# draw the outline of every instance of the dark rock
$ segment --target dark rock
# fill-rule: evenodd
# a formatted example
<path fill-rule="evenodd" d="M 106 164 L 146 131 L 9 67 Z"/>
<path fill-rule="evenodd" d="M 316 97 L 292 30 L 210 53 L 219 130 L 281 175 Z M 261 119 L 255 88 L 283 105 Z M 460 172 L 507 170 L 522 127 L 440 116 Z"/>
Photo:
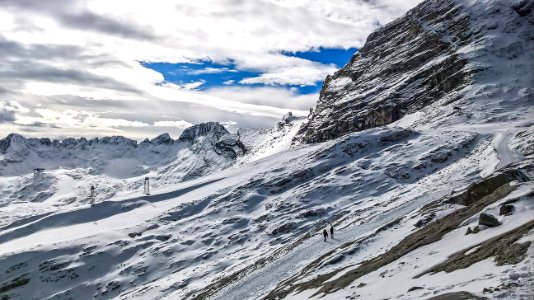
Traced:
<path fill-rule="evenodd" d="M 415 132 L 411 130 L 407 129 L 400 129 L 402 130 L 397 130 L 390 132 L 389 133 L 385 135 L 380 137 L 380 141 L 384 143 L 398 142 L 399 141 L 406 138 L 413 136 Z"/>
<path fill-rule="evenodd" d="M 149 141 L 153 144 L 157 145 L 166 144 L 170 144 L 174 143 L 174 141 L 170 136 L 168 133 L 164 133 Z"/>
<path fill-rule="evenodd" d="M 501 223 L 493 216 L 489 214 L 483 213 L 481 213 L 479 217 L 479 225 L 483 225 L 489 227 L 495 227 L 501 225 Z"/>
<path fill-rule="evenodd" d="M 419 286 L 416 286 L 409 288 L 407 292 L 411 292 L 415 290 L 423 289 L 424 288 Z"/>
<path fill-rule="evenodd" d="M 472 233 L 472 230 L 469 226 L 468 228 L 465 235 L 468 235 Z"/>
<path fill-rule="evenodd" d="M 429 223 L 430 222 L 436 217 L 435 213 L 432 213 L 419 220 L 413 225 L 418 228 Z"/>
<path fill-rule="evenodd" d="M 511 215 L 513 213 L 514 207 L 515 206 L 508 204 L 504 204 L 506 205 L 502 205 L 499 210 L 499 214 L 500 216 L 505 215 Z"/>
<path fill-rule="evenodd" d="M 478 225 L 474 227 L 472 231 L 473 234 L 478 234 L 476 233 L 480 232 L 480 228 Z"/>
<path fill-rule="evenodd" d="M 464 191 L 453 196 L 444 202 L 462 205 L 471 205 L 475 203 L 496 190 L 500 187 L 515 180 L 524 181 L 530 181 L 529 177 L 525 175 L 525 171 L 520 168 L 509 168 L 484 179 L 478 182 L 472 184 Z"/>
<path fill-rule="evenodd" d="M 16 288 L 18 288 L 27 284 L 30 280 L 31 279 L 24 277 L 28 275 L 29 274 L 25 274 L 23 275 L 13 279 L 9 282 L 5 283 L 1 286 L 0 287 L 0 293 L 4 293 Z"/>
<path fill-rule="evenodd" d="M 202 136 L 206 136 L 210 134 L 214 135 L 216 139 L 218 139 L 223 136 L 229 134 L 229 133 L 224 126 L 217 122 L 206 122 L 208 123 L 203 123 L 192 126 L 184 130 L 178 140 L 179 141 L 187 141 L 192 142 L 196 138 Z"/>
<path fill-rule="evenodd" d="M 447 293 L 443 294 L 426 299 L 429 300 L 479 300 L 488 299 L 484 297 L 479 297 L 475 295 L 468 292 L 462 291 L 458 292 Z"/>
<path fill-rule="evenodd" d="M 39 141 L 41 145 L 50 146 L 52 145 L 52 143 L 50 139 L 48 138 L 40 138 Z"/>
<path fill-rule="evenodd" d="M 131 232 L 133 233 L 128 233 L 128 235 L 130 238 L 134 238 L 142 235 L 142 233 L 138 232 Z"/>
<path fill-rule="evenodd" d="M 320 216 L 326 213 L 326 209 L 316 209 L 314 210 L 309 210 L 304 212 L 300 214 L 299 215 L 300 218 L 304 218 L 315 217 Z"/>
<path fill-rule="evenodd" d="M 231 138 L 225 138 L 215 143 L 215 152 L 220 155 L 233 159 L 235 159 L 239 156 L 244 154 L 248 151 L 247 150 L 244 145 L 240 140 L 238 140 Z"/>
<path fill-rule="evenodd" d="M 283 224 L 283 225 L 277 228 L 272 231 L 272 235 L 284 234 L 289 232 L 298 226 L 294 223 L 290 222 L 290 223 Z"/>
<path fill-rule="evenodd" d="M 530 14 L 531 14 L 534 9 L 534 3 L 533 1 L 525 0 L 521 0 L 521 1 L 512 5 L 512 7 L 520 16 L 524 17 Z"/>
<path fill-rule="evenodd" d="M 431 154 L 430 160 L 435 163 L 441 163 L 446 162 L 451 154 L 450 152 L 446 151 L 438 151 Z"/>
<path fill-rule="evenodd" d="M 283 123 L 288 124 L 297 119 L 297 117 L 293 116 L 292 112 L 288 112 L 287 114 L 283 116 L 282 121 Z"/>
<path fill-rule="evenodd" d="M 393 167 L 386 169 L 384 172 L 386 175 L 394 179 L 401 180 L 405 180 L 410 178 L 411 177 L 410 173 L 406 172 L 404 168 L 400 167 Z"/>
<path fill-rule="evenodd" d="M 156 239 L 160 241 L 165 241 L 169 240 L 172 236 L 171 234 L 167 234 L 165 235 L 161 235 L 155 236 Z"/>

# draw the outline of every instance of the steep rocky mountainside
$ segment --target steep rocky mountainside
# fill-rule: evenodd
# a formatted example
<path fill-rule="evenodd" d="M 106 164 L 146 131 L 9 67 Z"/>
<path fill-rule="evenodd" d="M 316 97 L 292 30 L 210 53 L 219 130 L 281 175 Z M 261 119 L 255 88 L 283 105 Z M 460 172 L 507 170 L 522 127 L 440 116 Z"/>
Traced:
<path fill-rule="evenodd" d="M 309 122 L 299 130 L 299 140 L 309 143 L 320 142 L 341 136 L 347 133 L 392 123 L 429 105 L 464 104 L 455 102 L 463 97 L 461 90 L 484 77 L 488 73 L 492 74 L 491 84 L 502 84 L 504 78 L 511 74 L 498 69 L 503 65 L 493 58 L 490 65 L 484 61 L 492 56 L 517 61 L 520 56 L 532 67 L 532 1 L 514 1 L 502 8 L 486 5 L 483 1 L 470 4 L 452 0 L 424 1 L 404 16 L 371 34 L 362 48 L 355 54 L 347 65 L 333 75 L 325 79 L 318 103 L 309 117 Z M 504 23 L 498 21 L 501 14 L 516 14 Z M 528 90 L 529 98 L 533 98 L 532 83 Z M 465 9 L 466 6 L 477 7 L 479 11 Z M 507 63 L 508 70 L 513 65 Z M 488 22 L 480 22 L 483 18 Z"/>

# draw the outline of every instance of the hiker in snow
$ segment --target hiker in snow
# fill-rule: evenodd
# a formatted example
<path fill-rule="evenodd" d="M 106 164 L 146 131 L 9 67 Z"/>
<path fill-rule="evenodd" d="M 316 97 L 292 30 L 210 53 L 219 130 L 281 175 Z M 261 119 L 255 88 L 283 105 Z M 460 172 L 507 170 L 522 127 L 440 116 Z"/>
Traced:
<path fill-rule="evenodd" d="M 328 234 L 326 229 L 323 229 L 324 242 L 326 242 L 328 237 Z"/>
<path fill-rule="evenodd" d="M 332 224 L 330 226 L 330 235 L 331 239 L 334 239 L 334 228 Z"/>

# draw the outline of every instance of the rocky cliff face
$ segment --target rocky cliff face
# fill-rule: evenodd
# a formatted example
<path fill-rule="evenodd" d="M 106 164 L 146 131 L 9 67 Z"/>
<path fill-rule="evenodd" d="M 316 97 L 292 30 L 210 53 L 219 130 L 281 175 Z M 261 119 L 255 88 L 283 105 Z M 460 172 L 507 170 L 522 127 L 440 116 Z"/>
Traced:
<path fill-rule="evenodd" d="M 347 65 L 333 75 L 326 78 L 316 107 L 309 117 L 310 121 L 299 130 L 298 140 L 309 143 L 320 142 L 335 138 L 347 133 L 388 124 L 439 100 L 448 97 L 468 83 L 472 73 L 477 71 L 467 65 L 467 61 L 455 50 L 471 42 L 477 33 L 469 24 L 469 17 L 461 6 L 450 0 L 426 1 L 410 11 L 406 15 L 371 34 L 363 48 L 355 54 Z"/>

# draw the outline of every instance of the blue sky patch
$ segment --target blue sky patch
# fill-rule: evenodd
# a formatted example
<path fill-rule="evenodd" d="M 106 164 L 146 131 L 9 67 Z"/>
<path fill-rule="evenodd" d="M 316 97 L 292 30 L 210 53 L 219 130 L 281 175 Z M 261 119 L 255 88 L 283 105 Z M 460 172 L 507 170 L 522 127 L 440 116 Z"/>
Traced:
<path fill-rule="evenodd" d="M 283 51 L 282 54 L 289 56 L 297 57 L 320 63 L 327 64 L 333 64 L 340 68 L 344 66 L 348 62 L 352 56 L 358 49 L 356 48 L 343 49 L 339 48 L 324 48 L 320 47 L 320 48 L 307 51 L 289 52 Z"/>
<path fill-rule="evenodd" d="M 201 61 L 197 63 L 143 63 L 143 66 L 154 70 L 161 73 L 166 81 L 182 85 L 203 81 L 205 82 L 197 89 L 202 90 L 216 87 L 239 84 L 239 81 L 245 78 L 258 76 L 262 73 L 257 72 L 237 70 L 234 63 L 223 64 L 215 63 L 211 61 Z"/>
<path fill-rule="evenodd" d="M 204 90 L 218 87 L 244 85 L 239 83 L 242 79 L 260 76 L 262 73 L 258 71 L 244 70 L 238 69 L 234 63 L 230 62 L 223 64 L 210 61 L 201 61 L 193 63 L 141 63 L 146 67 L 161 73 L 166 81 L 174 83 L 182 86 L 195 83 L 202 82 L 202 84 L 195 87 L 196 90 Z M 318 48 L 307 51 L 293 52 L 280 52 L 284 55 L 296 57 L 324 64 L 333 64 L 340 68 L 346 64 L 357 49 L 353 48 L 347 49 Z M 313 85 L 306 86 L 296 85 L 285 85 L 286 87 L 296 88 L 299 94 L 305 94 L 316 93 L 321 89 L 322 81 L 318 81 Z M 257 87 L 266 86 L 263 84 L 248 84 L 245 86 Z"/>

